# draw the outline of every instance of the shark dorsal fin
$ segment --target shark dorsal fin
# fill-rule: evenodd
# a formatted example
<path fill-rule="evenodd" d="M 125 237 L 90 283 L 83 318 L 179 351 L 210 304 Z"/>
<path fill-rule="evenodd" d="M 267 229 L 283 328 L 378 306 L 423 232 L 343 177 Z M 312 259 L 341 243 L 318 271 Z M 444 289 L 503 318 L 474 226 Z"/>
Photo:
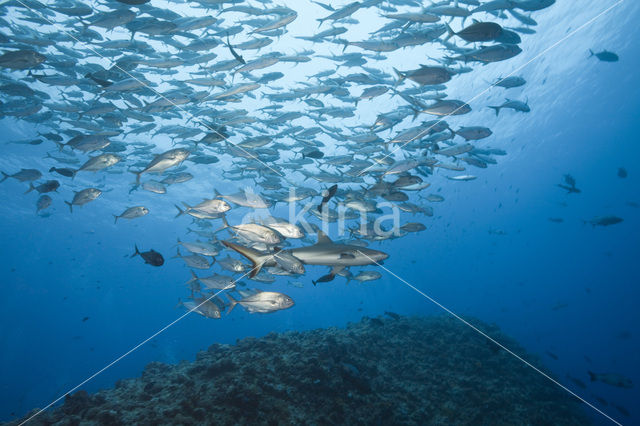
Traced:
<path fill-rule="evenodd" d="M 323 231 L 319 230 L 318 229 L 317 236 L 317 244 L 330 244 L 334 243 L 332 241 Z"/>

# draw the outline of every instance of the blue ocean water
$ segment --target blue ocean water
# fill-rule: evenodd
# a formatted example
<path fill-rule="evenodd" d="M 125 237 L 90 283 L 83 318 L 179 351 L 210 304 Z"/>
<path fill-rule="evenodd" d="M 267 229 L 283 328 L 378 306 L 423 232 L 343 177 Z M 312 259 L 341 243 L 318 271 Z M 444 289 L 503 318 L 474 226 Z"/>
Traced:
<path fill-rule="evenodd" d="M 452 126 L 481 125 L 493 129 L 491 138 L 476 143 L 507 151 L 486 169 L 469 169 L 478 179 L 466 182 L 447 181 L 447 171 L 437 171 L 427 180 L 433 185 L 420 194 L 440 193 L 446 200 L 431 204 L 413 193 L 411 202 L 434 207 L 434 217 L 402 215 L 402 222 L 417 221 L 427 225 L 426 231 L 369 245 L 390 255 L 382 267 L 353 268 L 380 271 L 381 280 L 346 285 L 343 277 L 315 286 L 310 281 L 326 273 L 326 267 L 308 266 L 306 275 L 295 279 L 280 276 L 274 284 L 249 283 L 253 287 L 284 292 L 296 301 L 293 308 L 266 315 L 251 314 L 238 308 L 217 321 L 192 314 L 173 324 L 186 310 L 175 305 L 188 296 L 189 268 L 174 258 L 176 239 L 195 240 L 187 231 L 192 218 L 176 217 L 173 204 L 213 197 L 215 188 L 226 194 L 254 185 L 253 181 L 225 178 L 223 172 L 238 169 L 240 163 L 226 154 L 213 165 L 188 164 L 194 180 L 170 187 L 165 196 L 139 190 L 129 194 L 133 174 L 100 172 L 64 182 L 46 215 L 35 215 L 35 193 L 23 194 L 28 184 L 9 179 L 0 184 L 2 252 L 0 387 L 4 396 L 0 405 L 0 419 L 9 420 L 48 404 L 171 323 L 170 327 L 81 387 L 90 392 L 112 386 L 120 378 L 137 376 L 149 361 L 177 363 L 213 343 L 232 343 L 245 336 L 261 336 L 270 332 L 336 326 L 389 311 L 405 315 L 438 315 L 444 310 L 403 283 L 403 279 L 458 315 L 476 317 L 498 326 L 531 353 L 540 355 L 539 365 L 551 371 L 560 383 L 623 424 L 640 424 L 639 324 L 640 274 L 636 264 L 640 250 L 640 171 L 638 167 L 637 121 L 640 104 L 640 87 L 635 81 L 640 58 L 637 36 L 638 7 L 626 0 L 598 18 L 615 1 L 561 2 L 531 15 L 538 21 L 535 34 L 522 35 L 521 54 L 507 61 L 485 65 L 468 63 L 474 69 L 447 83 L 449 98 L 467 100 L 474 110 L 469 116 L 446 118 Z M 0 170 L 11 174 L 22 168 L 36 168 L 45 173 L 54 163 L 42 157 L 48 152 L 59 155 L 51 141 L 35 146 L 10 143 L 36 137 L 36 132 L 56 131 L 60 122 L 31 123 L 6 117 L 2 121 Z M 389 95 L 360 103 L 355 118 L 328 120 L 330 126 L 346 128 L 361 124 L 370 125 L 377 115 L 406 104 L 401 98 Z M 392 68 L 413 69 L 426 61 L 432 46 L 403 48 L 369 64 L 391 74 Z M 293 88 L 309 75 L 335 65 L 315 57 L 309 64 L 281 64 L 267 71 L 282 71 L 286 77 L 272 86 Z M 315 33 L 315 18 L 327 12 L 311 3 L 290 2 L 299 18 L 287 28 L 294 35 Z M 366 10 L 354 15 L 360 22 L 349 24 L 348 40 L 359 40 L 385 23 L 376 11 Z M 340 53 L 341 48 L 326 44 L 303 45 L 286 35 L 266 49 L 291 54 L 313 47 L 317 54 Z M 104 184 L 102 197 L 70 213 L 63 200 L 70 201 L 76 188 Z M 628 389 L 590 381 L 588 371 L 621 374 L 636 385 Z M 165 265 L 156 269 L 130 256 L 136 243 L 143 250 L 154 249 L 165 255 Z M 528 80 L 524 87 L 506 90 L 485 83 L 514 71 Z M 529 101 L 530 113 L 502 110 L 498 116 L 487 105 L 499 105 L 505 97 Z M 112 217 L 132 205 L 146 205 L 152 213 L 142 218 L 114 223 Z M 157 144 L 156 154 L 172 147 L 168 140 L 142 135 L 123 139 Z M 610 64 L 589 56 L 589 49 L 614 51 L 621 59 Z M 623 222 L 607 227 L 584 222 L 607 214 L 622 218 Z M 566 173 L 574 176 L 580 194 L 570 194 L 558 187 Z M 240 103 L 228 107 L 255 110 L 268 102 L 244 97 Z M 320 190 L 329 186 L 292 174 L 294 182 Z M 238 223 L 249 210 L 235 206 L 228 215 L 230 223 Z M 413 125 L 410 116 L 395 129 L 381 134 L 384 140 Z M 326 141 L 325 154 L 344 153 L 337 142 Z M 607 424 L 606 418 L 585 406 L 595 423 Z M 270 211 L 285 218 L 289 207 L 281 203 Z M 228 49 L 222 44 L 214 51 L 226 59 Z M 338 230 L 332 224 L 328 234 L 338 240 Z M 618 177 L 618 168 L 624 168 L 629 176 Z M 301 108 L 300 103 L 287 106 L 287 111 Z M 3 18 L 10 23 L 13 11 Z M 301 288 L 287 284 L 300 281 Z M 362 87 L 353 86 L 356 96 Z"/>

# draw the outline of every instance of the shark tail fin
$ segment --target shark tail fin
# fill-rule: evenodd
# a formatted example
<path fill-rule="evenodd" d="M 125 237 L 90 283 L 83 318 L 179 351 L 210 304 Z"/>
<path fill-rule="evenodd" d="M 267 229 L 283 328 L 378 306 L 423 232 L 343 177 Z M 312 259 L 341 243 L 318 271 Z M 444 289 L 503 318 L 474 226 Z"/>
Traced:
<path fill-rule="evenodd" d="M 252 263 L 252 267 L 250 275 L 249 274 L 250 278 L 253 278 L 259 273 L 265 262 L 265 256 L 260 252 L 252 248 L 243 246 L 233 243 L 226 241 L 222 241 L 223 245 L 237 252 L 248 259 Z"/>

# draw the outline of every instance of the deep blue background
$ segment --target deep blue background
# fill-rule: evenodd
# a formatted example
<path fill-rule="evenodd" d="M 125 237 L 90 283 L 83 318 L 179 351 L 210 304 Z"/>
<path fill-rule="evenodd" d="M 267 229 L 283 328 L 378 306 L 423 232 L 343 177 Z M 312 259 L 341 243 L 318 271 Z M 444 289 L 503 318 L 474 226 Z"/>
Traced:
<path fill-rule="evenodd" d="M 475 182 L 443 182 L 444 203 L 437 205 L 434 219 L 403 216 L 406 221 L 420 220 L 428 225 L 428 231 L 373 246 L 391 254 L 385 266 L 458 314 L 469 315 L 497 324 L 530 352 L 540 355 L 540 365 L 551 370 L 562 383 L 622 422 L 640 423 L 640 413 L 633 403 L 640 400 L 640 326 L 639 302 L 640 208 L 627 202 L 640 203 L 640 182 L 638 126 L 640 94 L 636 71 L 640 65 L 640 46 L 631 43 L 625 47 L 602 46 L 619 52 L 622 61 L 611 65 L 587 57 L 585 45 L 577 54 L 581 58 L 569 73 L 557 74 L 540 66 L 537 71 L 567 92 L 546 91 L 543 85 L 528 87 L 532 112 L 524 117 L 510 111 L 501 112 L 500 121 L 519 120 L 507 144 L 508 158 L 499 157 L 500 164 L 478 172 Z M 49 218 L 34 215 L 36 194 L 23 195 L 25 185 L 10 179 L 1 184 L 0 328 L 0 418 L 9 419 L 53 400 L 183 313 L 173 306 L 188 293 L 182 284 L 189 279 L 188 269 L 178 260 L 169 260 L 177 237 L 183 237 L 189 218 L 173 219 L 171 203 L 162 204 L 163 213 L 113 225 L 111 217 L 127 199 L 122 191 L 106 192 L 99 201 L 78 209 L 70 216 L 61 199 L 70 200 L 69 190 L 58 198 Z M 387 273 L 378 282 L 345 284 L 342 279 L 312 287 L 309 279 L 326 273 L 324 268 L 310 267 L 302 288 L 287 286 L 285 278 L 268 287 L 288 293 L 296 302 L 295 308 L 271 315 L 251 315 L 239 309 L 221 320 L 211 320 L 192 314 L 85 386 L 91 392 L 111 385 L 120 378 L 137 376 L 149 361 L 175 362 L 194 358 L 196 352 L 215 342 L 229 343 L 238 338 L 291 329 L 300 330 L 337 325 L 389 311 L 428 316 L 442 311 Z M 630 391 L 588 381 L 587 370 L 625 374 L 637 385 Z M 134 243 L 161 251 L 168 262 L 161 268 L 148 267 L 139 258 L 129 259 Z M 23 158 L 22 166 L 42 162 L 32 147 L 3 144 L 4 157 Z M 584 225 L 583 220 L 610 213 L 625 218 L 623 223 L 606 228 Z M 557 185 L 565 172 L 573 174 L 582 193 L 566 195 Z M 15 122 L 6 118 L 0 124 L 3 142 L 19 137 Z M 592 395 L 598 395 L 631 411 L 632 418 L 625 418 L 612 406 L 600 407 Z M 586 391 L 574 385 L 565 374 L 578 378 L 588 384 Z M 617 177 L 617 167 L 624 167 L 630 175 L 625 179 Z M 499 102 L 504 92 L 491 92 L 491 102 Z M 564 223 L 551 223 L 548 217 L 563 217 Z M 546 350 L 558 355 L 558 361 L 547 356 Z M 628 24 L 637 35 L 635 20 Z M 503 236 L 489 230 L 504 230 Z M 126 181 L 132 177 L 112 177 Z"/>

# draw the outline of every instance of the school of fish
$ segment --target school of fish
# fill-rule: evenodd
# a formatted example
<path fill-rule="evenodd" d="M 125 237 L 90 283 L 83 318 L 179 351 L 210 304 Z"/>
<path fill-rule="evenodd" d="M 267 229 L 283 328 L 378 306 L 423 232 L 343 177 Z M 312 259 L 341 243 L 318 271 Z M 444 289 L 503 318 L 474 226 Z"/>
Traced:
<path fill-rule="evenodd" d="M 473 121 L 473 110 L 492 108 L 499 117 L 531 111 L 525 99 L 506 99 L 501 105 L 479 105 L 447 97 L 447 84 L 463 73 L 474 73 L 474 66 L 506 61 L 522 53 L 521 38 L 536 32 L 535 12 L 553 5 L 555 0 L 457 0 L 427 4 L 416 0 L 363 0 L 337 6 L 313 1 L 296 10 L 265 0 L 173 0 L 160 7 L 148 0 L 114 0 L 92 3 L 75 0 L 8 0 L 0 4 L 0 119 L 30 122 L 39 134 L 14 142 L 44 150 L 46 167 L 2 171 L 4 177 L 28 184 L 27 192 L 37 191 L 36 211 L 42 214 L 52 205 L 60 187 L 74 191 L 73 198 L 64 200 L 71 214 L 101 201 L 103 192 L 114 190 L 133 197 L 142 190 L 158 195 L 177 207 L 176 223 L 185 227 L 185 237 L 179 241 L 175 256 L 190 269 L 189 298 L 179 303 L 208 318 L 218 318 L 238 305 L 251 313 L 269 313 L 292 307 L 295 301 L 283 293 L 248 289 L 241 278 L 268 285 L 283 275 L 297 288 L 309 265 L 329 267 L 328 273 L 312 280 L 314 285 L 339 278 L 363 282 L 380 279 L 379 271 L 353 269 L 381 264 L 389 255 L 368 245 L 428 229 L 421 221 L 375 227 L 375 220 L 395 209 L 404 215 L 434 216 L 434 206 L 446 198 L 428 189 L 438 178 L 461 182 L 476 180 L 476 174 L 507 153 L 485 144 L 493 130 Z M 197 202 L 179 185 L 194 178 L 194 169 L 227 182 L 224 188 L 211 188 L 211 197 Z M 357 14 L 366 9 L 375 11 L 385 23 L 364 40 L 349 35 L 360 25 Z M 111 211 L 115 225 L 154 214 L 153 209 L 136 202 L 122 211 Z M 318 26 L 303 34 L 288 34 L 288 28 L 304 11 L 317 15 Z M 398 50 L 407 55 L 423 55 L 423 65 L 413 69 L 388 62 L 385 55 Z M 272 212 L 278 204 L 297 203 L 303 223 L 257 212 Z M 341 221 L 347 222 L 348 238 L 332 240 L 317 223 Z M 163 255 L 138 243 L 132 257 L 139 256 L 150 266 L 163 266 Z M 491 84 L 504 91 L 527 84 L 524 77 L 496 75 Z M 315 73 L 293 82 L 285 71 L 304 63 L 315 63 Z M 353 126 L 331 124 L 356 120 L 362 107 L 379 110 L 376 120 Z M 110 184 L 110 175 L 127 173 L 133 182 L 128 186 Z M 227 214 L 241 210 L 254 220 L 236 221 Z M 296 50 L 278 45 L 285 36 L 294 37 Z M 617 60 L 610 52 L 591 53 L 602 60 Z M 438 57 L 422 53 L 423 46 L 437 47 Z M 329 46 L 330 55 L 314 52 L 318 45 Z M 388 103 L 390 98 L 403 100 L 399 108 Z M 575 184 L 561 187 L 576 192 Z M 81 188 L 77 182 L 94 182 Z"/>

